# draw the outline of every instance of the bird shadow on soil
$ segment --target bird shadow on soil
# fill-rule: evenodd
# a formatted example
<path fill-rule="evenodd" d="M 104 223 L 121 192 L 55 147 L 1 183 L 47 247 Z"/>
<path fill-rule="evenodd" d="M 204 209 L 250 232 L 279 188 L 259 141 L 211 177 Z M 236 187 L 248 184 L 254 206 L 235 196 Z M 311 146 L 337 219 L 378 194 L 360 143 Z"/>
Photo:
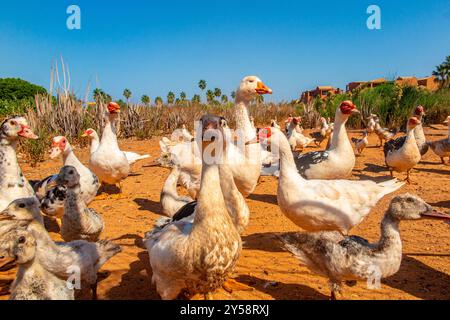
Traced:
<path fill-rule="evenodd" d="M 304 285 L 298 284 L 291 284 L 280 282 L 276 282 L 272 285 L 268 285 L 269 281 L 255 277 L 247 275 L 241 275 L 234 279 L 238 281 L 248 285 L 252 287 L 261 292 L 263 292 L 271 296 L 277 300 L 328 300 L 329 297 L 325 295 L 310 287 Z"/>
<path fill-rule="evenodd" d="M 101 193 L 112 194 L 119 194 L 120 192 L 120 188 L 115 185 L 110 185 L 105 184 L 101 185 L 98 191 L 98 195 L 103 194 Z"/>
<path fill-rule="evenodd" d="M 440 207 L 449 208 L 450 210 L 450 200 L 443 200 L 445 201 L 441 201 L 433 203 L 429 203 L 431 206 L 436 207 Z"/>
<path fill-rule="evenodd" d="M 160 202 L 153 201 L 148 199 L 140 198 L 136 198 L 133 200 L 137 205 L 138 203 L 139 207 L 138 209 L 142 211 L 149 211 L 156 214 L 161 214 L 161 207 Z"/>
<path fill-rule="evenodd" d="M 245 236 L 242 236 L 243 248 L 253 250 L 257 250 L 269 252 L 284 252 L 282 244 L 278 237 L 282 233 L 274 232 L 267 232 L 265 233 L 256 233 Z"/>
<path fill-rule="evenodd" d="M 360 180 L 364 181 L 369 180 L 373 181 L 377 183 L 386 182 L 384 181 L 392 180 L 393 178 L 389 176 L 379 176 L 377 177 L 371 176 L 364 174 L 360 174 L 354 173 L 354 176 L 358 177 Z"/>
<path fill-rule="evenodd" d="M 449 170 L 438 169 L 424 168 L 417 168 L 415 169 L 421 172 L 425 172 L 437 174 L 442 175 L 448 175 L 450 172 L 450 168 L 449 166 Z"/>
<path fill-rule="evenodd" d="M 375 173 L 378 173 L 387 171 L 387 168 L 385 166 L 381 166 L 374 164 L 368 163 L 363 164 L 366 166 L 366 167 L 361 170 L 363 171 L 367 171 Z"/>
<path fill-rule="evenodd" d="M 159 300 L 160 298 L 156 291 L 155 287 L 151 283 L 152 272 L 149 260 L 148 254 L 146 251 L 142 251 L 137 254 L 139 260 L 134 261 L 130 264 L 128 272 L 127 272 L 121 276 L 121 280 L 119 285 L 110 289 L 106 294 L 107 299 L 134 300 Z"/>
<path fill-rule="evenodd" d="M 252 194 L 248 196 L 248 199 L 263 202 L 277 205 L 278 204 L 277 200 L 277 196 L 272 194 Z"/>
<path fill-rule="evenodd" d="M 404 256 L 402 262 L 400 270 L 394 275 L 382 281 L 389 286 L 408 293 L 416 297 L 427 300 L 430 299 L 448 299 L 450 292 L 449 286 L 450 284 L 450 276 L 447 274 L 432 268 L 418 260 L 408 256 Z"/>
<path fill-rule="evenodd" d="M 143 238 L 140 236 L 136 234 L 132 234 L 128 233 L 116 238 L 110 239 L 112 241 L 118 241 L 123 240 L 134 239 L 134 243 L 132 244 L 119 244 L 122 246 L 133 246 L 138 247 L 142 249 L 146 249 L 143 242 Z"/>

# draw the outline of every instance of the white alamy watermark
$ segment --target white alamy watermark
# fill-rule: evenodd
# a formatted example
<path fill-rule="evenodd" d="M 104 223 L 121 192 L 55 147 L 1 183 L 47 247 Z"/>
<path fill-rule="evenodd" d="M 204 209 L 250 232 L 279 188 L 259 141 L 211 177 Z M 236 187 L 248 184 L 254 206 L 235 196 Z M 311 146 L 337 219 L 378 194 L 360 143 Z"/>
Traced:
<path fill-rule="evenodd" d="M 371 30 L 381 30 L 381 8 L 377 5 L 370 5 L 367 9 L 366 13 L 370 15 L 367 19 L 366 24 L 368 29 Z"/>
<path fill-rule="evenodd" d="M 80 30 L 81 28 L 81 10 L 79 6 L 77 5 L 71 5 L 67 7 L 66 13 L 69 15 L 66 21 L 66 25 L 69 30 Z"/>

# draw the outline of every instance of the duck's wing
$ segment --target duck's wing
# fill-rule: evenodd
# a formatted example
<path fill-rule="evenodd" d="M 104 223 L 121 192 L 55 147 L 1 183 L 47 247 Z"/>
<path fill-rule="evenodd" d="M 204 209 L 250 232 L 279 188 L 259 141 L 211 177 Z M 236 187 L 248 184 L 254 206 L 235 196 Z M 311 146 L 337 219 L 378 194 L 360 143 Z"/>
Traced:
<path fill-rule="evenodd" d="M 194 214 L 196 206 L 197 206 L 197 201 L 193 201 L 189 203 L 180 208 L 173 216 L 172 219 L 172 221 L 178 221 L 190 216 Z"/>
<path fill-rule="evenodd" d="M 316 151 L 314 152 L 310 152 L 302 154 L 301 154 L 296 158 L 295 156 L 294 158 L 297 169 L 301 176 L 302 175 L 305 179 L 306 177 L 305 172 L 313 166 L 313 165 L 318 164 L 322 162 L 327 160 L 329 157 L 329 152 L 327 151 Z"/>
<path fill-rule="evenodd" d="M 339 241 L 342 241 L 344 237 L 339 232 L 321 232 L 317 233 L 289 233 L 278 236 L 283 243 L 285 248 L 294 255 L 297 259 L 308 267 L 312 271 L 324 276 L 328 276 L 330 273 L 330 265 L 334 263 L 335 260 L 339 260 L 339 257 L 345 257 L 345 249 L 337 245 Z"/>
<path fill-rule="evenodd" d="M 55 215 L 59 211 L 64 209 L 64 205 L 67 195 L 67 188 L 64 186 L 56 186 L 56 187 L 47 191 L 44 198 L 42 198 L 40 207 L 43 212 L 48 215 Z"/>
<path fill-rule="evenodd" d="M 51 189 L 50 188 L 54 186 L 54 182 L 56 181 L 57 175 L 51 175 L 42 180 L 30 180 L 29 182 L 39 200 L 40 200 L 45 196 L 47 191 Z"/>
<path fill-rule="evenodd" d="M 403 136 L 396 139 L 394 139 L 387 141 L 384 145 L 384 153 L 385 157 L 387 156 L 389 152 L 392 152 L 400 149 L 404 144 L 406 140 L 406 136 Z"/>
<path fill-rule="evenodd" d="M 371 244 L 369 241 L 364 238 L 354 235 L 353 236 L 349 236 L 339 242 L 339 245 L 347 250 L 348 254 L 355 255 L 362 253 L 367 253 L 374 249 L 375 245 Z"/>

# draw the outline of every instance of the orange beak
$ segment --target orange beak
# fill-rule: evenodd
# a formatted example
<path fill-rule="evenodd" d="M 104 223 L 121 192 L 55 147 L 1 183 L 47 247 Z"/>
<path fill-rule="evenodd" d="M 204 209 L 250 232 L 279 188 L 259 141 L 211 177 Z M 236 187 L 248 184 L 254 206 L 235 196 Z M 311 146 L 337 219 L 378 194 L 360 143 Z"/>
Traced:
<path fill-rule="evenodd" d="M 265 84 L 261 82 L 257 82 L 257 86 L 256 91 L 257 93 L 262 95 L 263 94 L 272 94 L 272 90 L 265 85 Z"/>

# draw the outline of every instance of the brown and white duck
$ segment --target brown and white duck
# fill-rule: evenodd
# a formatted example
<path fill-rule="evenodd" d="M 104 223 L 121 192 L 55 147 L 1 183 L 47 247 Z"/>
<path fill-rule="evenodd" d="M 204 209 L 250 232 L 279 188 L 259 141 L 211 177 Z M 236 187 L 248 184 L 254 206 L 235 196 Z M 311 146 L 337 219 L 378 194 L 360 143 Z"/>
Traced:
<path fill-rule="evenodd" d="M 290 252 L 313 272 L 329 279 L 332 300 L 336 299 L 337 293 L 341 293 L 342 282 L 367 281 L 368 284 L 375 285 L 382 279 L 393 275 L 400 269 L 402 258 L 402 242 L 399 227 L 400 222 L 406 220 L 416 220 L 425 218 L 450 220 L 450 215 L 436 212 L 426 202 L 414 195 L 404 194 L 394 198 L 385 214 L 381 224 L 381 237 L 377 243 L 371 243 L 367 240 L 358 236 L 344 236 L 337 232 L 302 233 L 281 235 L 280 237 L 286 248 Z"/>
<path fill-rule="evenodd" d="M 202 157 L 202 166 L 201 185 L 193 219 L 185 219 L 177 220 L 156 228 L 146 234 L 144 243 L 148 250 L 153 273 L 152 282 L 156 284 L 156 288 L 162 299 L 175 299 L 184 290 L 191 295 L 200 294 L 207 295 L 226 283 L 233 270 L 242 249 L 241 238 L 228 211 L 223 195 L 230 190 L 222 190 L 221 183 L 222 179 L 228 179 L 230 184 L 234 184 L 233 174 L 225 175 L 221 174 L 221 167 L 225 165 L 222 158 L 224 151 L 222 119 L 218 117 L 204 116 L 201 121 L 202 130 L 201 135 L 203 142 L 202 150 L 214 150 L 208 156 L 205 151 Z"/>
<path fill-rule="evenodd" d="M 420 151 L 415 139 L 414 129 L 422 123 L 415 117 L 411 117 L 408 121 L 407 126 L 407 134 L 404 142 L 400 140 L 393 140 L 393 143 L 386 143 L 384 147 L 385 162 L 392 176 L 393 176 L 393 171 L 400 172 L 407 172 L 406 182 L 410 183 L 410 170 L 421 161 L 421 156 Z"/>
<path fill-rule="evenodd" d="M 419 149 L 421 156 L 424 156 L 429 149 L 423 129 L 422 120 L 425 115 L 425 111 L 423 106 L 418 106 L 414 111 L 414 116 L 421 122 L 413 130 L 416 143 Z M 391 144 L 392 145 L 399 147 L 406 142 L 407 135 L 401 137 L 387 141 L 385 144 L 385 148 L 390 149 L 392 148 Z"/>
<path fill-rule="evenodd" d="M 295 158 L 295 163 L 300 174 L 307 179 L 319 179 L 323 180 L 344 179 L 349 177 L 354 167 L 356 161 L 352 146 L 348 137 L 345 126 L 348 119 L 352 114 L 359 113 L 354 103 L 350 101 L 343 101 L 336 111 L 335 124 L 330 146 L 327 150 L 310 152 L 302 154 Z"/>

